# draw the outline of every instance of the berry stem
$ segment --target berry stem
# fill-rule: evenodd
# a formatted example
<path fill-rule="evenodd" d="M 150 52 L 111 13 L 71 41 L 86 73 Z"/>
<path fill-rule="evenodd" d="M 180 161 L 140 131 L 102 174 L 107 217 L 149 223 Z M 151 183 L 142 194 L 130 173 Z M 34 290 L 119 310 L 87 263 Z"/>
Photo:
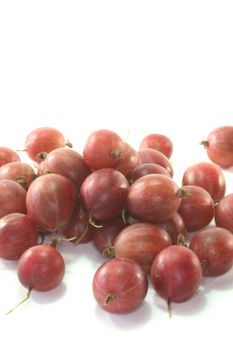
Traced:
<path fill-rule="evenodd" d="M 168 297 L 167 302 L 167 303 L 169 318 L 173 317 L 172 316 L 172 312 L 171 301 Z"/>
<path fill-rule="evenodd" d="M 89 224 L 96 228 L 101 228 L 104 226 L 101 224 L 96 223 L 96 222 L 90 214 L 89 219 Z"/>
<path fill-rule="evenodd" d="M 123 219 L 124 224 L 128 225 L 127 217 L 127 213 L 126 209 L 123 209 L 121 213 L 122 221 Z"/>
<path fill-rule="evenodd" d="M 73 144 L 71 143 L 69 139 L 67 139 L 66 146 L 71 147 L 69 148 L 73 148 Z"/>
<path fill-rule="evenodd" d="M 105 257 L 114 258 L 115 256 L 115 250 L 113 245 L 112 245 L 105 247 L 102 253 Z"/>
<path fill-rule="evenodd" d="M 209 142 L 206 140 L 204 140 L 200 142 L 200 145 L 203 145 L 205 149 L 206 148 L 209 146 Z"/>
<path fill-rule="evenodd" d="M 89 228 L 88 224 L 86 224 L 86 227 L 84 231 L 81 236 L 77 239 L 76 237 L 76 240 L 74 242 L 75 245 L 78 245 L 82 239 L 86 234 Z"/>
<path fill-rule="evenodd" d="M 110 303 L 116 299 L 116 294 L 114 293 L 108 293 L 110 294 L 106 294 L 108 295 L 106 296 L 104 301 L 104 305 L 109 305 Z"/>
<path fill-rule="evenodd" d="M 185 241 L 185 238 L 183 234 L 179 233 L 177 239 L 176 243 L 177 245 L 181 245 L 187 247 L 187 245 Z"/>
<path fill-rule="evenodd" d="M 37 154 L 37 158 L 41 160 L 41 161 L 45 160 L 46 157 L 48 153 L 44 152 L 41 152 Z"/>
<path fill-rule="evenodd" d="M 185 198 L 189 197 L 189 192 L 188 190 L 183 188 L 179 188 L 176 194 L 177 197 L 183 199 L 181 198 Z"/>
<path fill-rule="evenodd" d="M 111 153 L 112 157 L 115 158 L 120 158 L 121 156 L 121 151 L 117 150 L 113 150 Z"/>
<path fill-rule="evenodd" d="M 6 313 L 6 315 L 10 314 L 12 312 L 19 306 L 24 303 L 24 302 L 30 298 L 30 293 L 31 295 L 32 288 L 28 288 L 27 294 L 26 295 L 24 299 L 22 300 L 11 309 Z"/>

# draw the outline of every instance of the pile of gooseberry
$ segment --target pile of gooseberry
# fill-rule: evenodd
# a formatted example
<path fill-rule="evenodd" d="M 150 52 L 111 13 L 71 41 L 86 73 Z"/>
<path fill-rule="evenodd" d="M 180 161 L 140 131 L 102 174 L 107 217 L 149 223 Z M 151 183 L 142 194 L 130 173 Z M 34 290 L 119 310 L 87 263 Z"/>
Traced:
<path fill-rule="evenodd" d="M 73 149 L 62 133 L 54 128 L 44 127 L 32 131 L 25 140 L 25 149 L 31 163 L 20 162 L 19 152 L 0 146 L 0 259 L 17 260 L 17 275 L 20 281 L 27 289 L 26 301 L 32 290 L 47 291 L 56 288 L 61 282 L 65 273 L 65 263 L 58 244 L 61 240 L 70 244 L 82 244 L 92 241 L 97 250 L 107 259 L 98 269 L 93 276 L 93 295 L 97 302 L 104 310 L 114 313 L 127 313 L 133 311 L 140 306 L 146 297 L 149 282 L 158 295 L 165 299 L 169 307 L 172 302 L 179 303 L 190 299 L 197 291 L 204 276 L 219 276 L 230 270 L 233 264 L 233 193 L 225 196 L 226 184 L 223 170 L 233 166 L 233 125 L 215 128 L 201 144 L 206 148 L 210 162 L 202 162 L 191 165 L 184 172 L 181 187 L 172 180 L 173 168 L 170 161 L 173 149 L 172 141 L 166 135 L 154 134 L 146 135 L 137 151 L 113 131 L 103 129 L 92 132 L 86 140 L 82 155 Z"/>

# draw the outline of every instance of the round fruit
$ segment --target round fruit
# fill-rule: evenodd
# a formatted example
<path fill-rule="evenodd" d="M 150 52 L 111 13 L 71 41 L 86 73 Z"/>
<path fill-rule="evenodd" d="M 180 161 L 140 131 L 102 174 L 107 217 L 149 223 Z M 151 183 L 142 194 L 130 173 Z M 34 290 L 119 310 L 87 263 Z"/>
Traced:
<path fill-rule="evenodd" d="M 215 129 L 208 135 L 207 140 L 201 142 L 201 144 L 203 144 L 206 149 L 209 159 L 220 166 L 224 168 L 228 168 L 232 166 L 233 166 L 233 126 L 222 126 L 224 127 L 219 127 Z"/>
<path fill-rule="evenodd" d="M 202 270 L 200 262 L 197 256 L 189 249 L 183 246 L 180 246 L 170 246 L 159 253 L 153 262 L 151 269 L 151 278 L 155 291 L 163 298 L 170 302 L 183 302 L 191 298 L 197 290 L 200 284 L 202 277 Z"/>
<path fill-rule="evenodd" d="M 211 196 L 214 201 L 218 201 L 225 196 L 226 185 L 225 178 L 221 168 L 213 164 L 205 162 L 201 162 L 193 165 L 187 168 L 184 173 L 182 182 L 183 186 L 188 185 L 195 185 L 204 188 Z"/>
<path fill-rule="evenodd" d="M 29 215 L 37 225 L 49 231 L 57 230 L 67 222 L 71 216 L 75 207 L 77 194 L 74 186 L 72 182 L 64 176 L 56 174 L 49 174 L 36 178 L 28 189 L 26 200 L 27 211 Z"/>
<path fill-rule="evenodd" d="M 84 181 L 81 187 L 81 197 L 85 207 L 91 216 L 92 217 L 98 220 L 108 220 L 116 216 L 125 208 L 129 185 L 127 180 L 123 174 L 118 171 L 114 169 L 109 168 L 105 168 L 96 171 L 89 175 Z"/>
<path fill-rule="evenodd" d="M 114 132 L 106 129 L 101 129 L 94 132 L 90 134 L 84 147 L 83 153 L 84 161 L 88 164 L 90 168 L 95 170 L 103 168 L 115 168 L 119 165 L 125 145 L 121 138 Z"/>
<path fill-rule="evenodd" d="M 44 127 L 33 130 L 27 137 L 25 143 L 25 148 L 28 154 L 28 155 L 33 161 L 40 162 L 43 160 L 46 154 L 55 149 L 60 147 L 64 147 L 66 143 L 65 139 L 62 133 L 56 129 L 48 127 Z"/>
<path fill-rule="evenodd" d="M 148 288 L 148 281 L 146 275 L 138 264 L 134 260 L 126 259 L 114 258 L 102 264 L 95 273 L 93 280 L 93 294 L 98 304 L 105 310 L 112 313 L 128 313 L 133 311 L 141 305 L 146 296 Z"/>
<path fill-rule="evenodd" d="M 36 227 L 30 218 L 26 215 L 18 213 L 12 213 L 7 215 L 0 219 L 0 257 L 4 259 L 13 260 L 17 260 L 21 256 L 24 251 L 33 246 L 37 245 L 38 239 L 38 235 Z"/>
<path fill-rule="evenodd" d="M 26 192 L 24 188 L 16 182 L 11 180 L 0 180 L 0 218 L 3 217 L 8 214 L 17 212 L 22 213 L 26 213 L 26 207 L 25 203 L 26 199 Z"/>
<path fill-rule="evenodd" d="M 233 233 L 233 194 L 230 194 L 228 195 L 222 199 L 220 201 L 216 206 L 215 209 L 215 221 L 217 226 L 222 227 L 227 229 Z"/>
<path fill-rule="evenodd" d="M 20 281 L 24 286 L 30 290 L 33 289 L 39 291 L 47 291 L 56 288 L 61 282 L 64 276 L 65 270 L 64 260 L 61 254 L 54 248 L 48 245 L 39 245 L 30 248 L 23 253 L 20 258 L 18 262 L 17 271 L 18 277 Z"/>
<path fill-rule="evenodd" d="M 63 148 L 58 148 L 50 152 L 46 157 L 44 161 L 44 166 L 41 170 L 45 173 L 54 173 L 62 175 L 66 177 L 72 181 L 78 191 L 79 191 L 82 184 L 85 178 L 90 174 L 90 170 L 80 154 L 72 149 L 67 147 L 61 147 Z"/>
<path fill-rule="evenodd" d="M 124 229 L 117 237 L 114 244 L 115 253 L 116 257 L 129 258 L 137 262 L 148 275 L 150 273 L 151 265 L 156 255 L 165 248 L 172 244 L 169 234 L 163 229 L 158 226 L 152 224 L 142 223 L 137 223 L 129 226 Z"/>
<path fill-rule="evenodd" d="M 131 215 L 142 221 L 147 221 L 153 223 L 159 223 L 168 219 L 177 211 L 179 207 L 181 202 L 181 198 L 184 194 L 179 189 L 175 182 L 170 178 L 166 176 L 157 174 L 152 174 L 140 178 L 133 183 L 130 187 L 128 196 L 127 201 L 127 207 Z"/>
<path fill-rule="evenodd" d="M 32 182 L 35 178 L 35 173 L 32 167 L 28 164 L 20 162 L 11 162 L 4 165 L 0 168 L 0 180 L 6 179 L 15 181 L 19 183 L 21 185 L 27 190 Z"/>
<path fill-rule="evenodd" d="M 180 206 L 178 212 L 182 217 L 185 223 L 185 225 L 188 231 L 192 231 L 199 230 L 205 227 L 210 223 L 214 216 L 215 209 L 214 207 L 214 203 L 210 195 L 207 191 L 202 188 L 198 186 L 194 186 L 190 185 L 191 186 L 185 186 L 181 187 L 187 192 L 187 197 L 183 198 Z"/>
<path fill-rule="evenodd" d="M 151 135 L 147 135 L 142 141 L 140 145 L 140 149 L 147 148 L 151 148 L 159 151 L 164 154 L 167 158 L 170 158 L 173 150 L 173 146 L 172 142 L 167 136 L 160 134 L 149 134 Z"/>
<path fill-rule="evenodd" d="M 5 164 L 12 162 L 16 162 L 20 161 L 20 159 L 17 153 L 11 149 L 4 147 L 0 147 L 0 167 Z"/>
<path fill-rule="evenodd" d="M 218 276 L 223 274 L 230 270 L 233 265 L 233 236 L 231 232 L 223 228 L 217 227 L 212 227 L 201 231 L 197 233 L 192 237 L 189 248 L 197 255 L 202 265 L 203 271 L 203 276 Z"/>

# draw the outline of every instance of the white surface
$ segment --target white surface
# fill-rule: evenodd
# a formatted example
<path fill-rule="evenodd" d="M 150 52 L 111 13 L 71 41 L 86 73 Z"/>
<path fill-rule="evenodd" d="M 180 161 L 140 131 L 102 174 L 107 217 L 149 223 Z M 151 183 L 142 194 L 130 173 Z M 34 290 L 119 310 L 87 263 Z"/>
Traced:
<path fill-rule="evenodd" d="M 80 153 L 88 133 L 99 128 L 108 128 L 114 130 L 136 147 L 145 135 L 152 132 L 159 132 L 168 135 L 174 143 L 174 154 L 172 158 L 177 183 L 181 182 L 182 173 L 187 166 L 195 162 L 208 160 L 205 152 L 198 144 L 212 129 L 221 125 L 233 125 L 233 4 L 232 0 L 160 1 L 100 1 L 0 0 L 0 145 L 21 148 L 28 133 L 39 126 L 53 126 L 61 130 L 73 143 Z M 173 318 L 169 320 L 165 302 L 150 289 L 145 302 L 141 308 L 134 313 L 122 316 L 108 314 L 100 309 L 93 299 L 91 287 L 93 274 L 103 259 L 90 244 L 76 247 L 69 245 L 60 246 L 66 261 L 67 270 L 63 284 L 54 291 L 43 293 L 33 292 L 29 301 L 6 317 L 5 312 L 25 296 L 25 290 L 17 280 L 14 263 L 0 261 L 0 316 L 1 342 L 7 350 L 14 345 L 23 349 L 55 348 L 59 345 L 64 348 L 74 349 L 96 347 L 103 349 L 140 348 L 147 346 L 153 348 L 194 349 L 202 347 L 232 349 L 233 270 L 219 278 L 205 279 L 198 295 L 186 303 L 173 305 Z M 226 172 L 228 193 L 233 192 L 232 172 Z"/>

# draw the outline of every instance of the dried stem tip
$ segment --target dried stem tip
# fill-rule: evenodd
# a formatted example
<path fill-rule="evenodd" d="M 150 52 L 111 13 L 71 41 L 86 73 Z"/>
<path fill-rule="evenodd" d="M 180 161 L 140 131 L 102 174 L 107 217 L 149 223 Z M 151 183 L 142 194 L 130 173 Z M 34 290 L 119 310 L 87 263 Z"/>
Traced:
<path fill-rule="evenodd" d="M 109 294 L 105 297 L 104 304 L 104 305 L 108 305 L 113 301 L 116 299 L 116 294 L 115 293 L 111 293 Z"/>
<path fill-rule="evenodd" d="M 40 152 L 39 154 L 38 152 L 37 158 L 43 161 L 43 159 L 44 161 L 48 153 L 44 152 Z"/>
<path fill-rule="evenodd" d="M 178 198 L 185 198 L 189 197 L 189 192 L 188 190 L 183 188 L 179 188 L 176 195 Z"/>
<path fill-rule="evenodd" d="M 114 158 L 120 158 L 121 156 L 121 151 L 119 150 L 114 150 L 111 152 L 111 156 Z"/>
<path fill-rule="evenodd" d="M 199 143 L 205 147 L 203 148 L 207 148 L 209 146 L 209 142 L 206 140 L 204 140 Z"/>
<path fill-rule="evenodd" d="M 113 245 L 109 245 L 111 246 L 108 246 L 104 248 L 102 253 L 105 257 L 114 258 L 115 256 L 115 250 Z"/>

